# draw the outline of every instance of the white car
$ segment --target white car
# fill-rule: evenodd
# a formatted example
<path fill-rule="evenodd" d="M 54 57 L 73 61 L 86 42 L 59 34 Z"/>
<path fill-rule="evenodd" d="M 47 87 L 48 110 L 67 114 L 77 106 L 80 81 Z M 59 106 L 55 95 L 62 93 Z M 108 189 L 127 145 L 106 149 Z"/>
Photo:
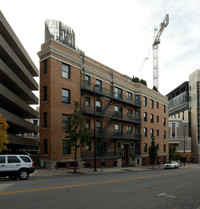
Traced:
<path fill-rule="evenodd" d="M 8 177 L 13 180 L 17 178 L 21 179 L 19 180 L 24 180 L 28 179 L 30 173 L 33 173 L 35 170 L 34 164 L 31 158 L 27 155 L 21 154 L 22 155 L 10 154 L 1 154 L 0 157 L 0 177 Z"/>
<path fill-rule="evenodd" d="M 169 168 L 173 169 L 177 168 L 178 170 L 179 166 L 179 162 L 178 164 L 176 161 L 168 161 L 168 162 L 164 164 L 164 169 L 168 169 Z"/>

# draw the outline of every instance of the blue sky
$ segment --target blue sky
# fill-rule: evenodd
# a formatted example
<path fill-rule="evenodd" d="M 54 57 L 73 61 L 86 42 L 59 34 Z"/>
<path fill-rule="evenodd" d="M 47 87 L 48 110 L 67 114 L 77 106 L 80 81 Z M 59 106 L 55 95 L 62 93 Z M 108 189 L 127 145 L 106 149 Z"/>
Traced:
<path fill-rule="evenodd" d="M 36 53 L 40 50 L 40 46 L 44 41 L 44 23 L 46 19 L 54 19 L 59 20 L 73 29 L 76 35 L 76 46 L 86 53 L 86 55 L 116 70 L 131 77 L 134 75 L 147 81 L 148 88 L 152 88 L 153 82 L 153 74 L 152 53 L 150 53 L 147 61 L 141 66 L 144 60 L 152 46 L 154 33 L 154 26 L 159 26 L 166 14 L 169 14 L 169 24 L 164 30 L 161 36 L 161 43 L 159 46 L 159 90 L 162 94 L 166 94 L 185 81 L 189 79 L 189 74 L 199 68 L 200 60 L 200 50 L 199 46 L 200 42 L 200 0 L 194 0 L 120 0 L 59 0 L 55 1 L 51 0 L 37 0 L 33 1 L 21 0 L 7 0 L 1 2 L 0 9 L 20 40 L 37 67 L 39 68 L 39 59 Z M 142 66 L 141 72 L 139 71 Z"/>

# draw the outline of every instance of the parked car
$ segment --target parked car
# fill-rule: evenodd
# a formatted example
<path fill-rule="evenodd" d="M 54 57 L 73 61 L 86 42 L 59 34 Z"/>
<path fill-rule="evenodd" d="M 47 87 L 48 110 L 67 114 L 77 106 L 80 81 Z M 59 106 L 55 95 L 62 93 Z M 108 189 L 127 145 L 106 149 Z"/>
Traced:
<path fill-rule="evenodd" d="M 28 155 L 8 154 L 1 154 L 0 157 L 0 177 L 8 177 L 13 180 L 17 178 L 21 179 L 19 180 L 24 180 L 28 179 L 30 173 L 33 173 L 35 170 L 34 164 L 32 160 Z"/>
<path fill-rule="evenodd" d="M 164 164 L 164 169 L 168 169 L 169 168 L 173 169 L 177 168 L 178 170 L 179 166 L 179 162 L 178 164 L 176 161 L 168 161 L 168 162 Z"/>

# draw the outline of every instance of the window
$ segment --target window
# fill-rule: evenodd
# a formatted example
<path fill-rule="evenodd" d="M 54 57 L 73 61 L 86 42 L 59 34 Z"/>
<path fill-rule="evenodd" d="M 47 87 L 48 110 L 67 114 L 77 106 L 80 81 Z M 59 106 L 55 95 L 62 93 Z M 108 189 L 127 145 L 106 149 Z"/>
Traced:
<path fill-rule="evenodd" d="M 0 156 L 0 164 L 4 164 L 5 162 L 5 156 Z"/>
<path fill-rule="evenodd" d="M 102 131 L 102 122 L 101 121 L 97 121 L 96 123 L 97 133 L 101 133 Z"/>
<path fill-rule="evenodd" d="M 69 115 L 66 114 L 62 114 L 62 127 L 63 129 L 67 129 L 66 125 L 68 125 L 66 123 L 68 119 Z"/>
<path fill-rule="evenodd" d="M 48 154 L 48 141 L 49 140 L 45 139 L 43 141 L 44 151 L 43 149 L 43 154 Z"/>
<path fill-rule="evenodd" d="M 70 90 L 64 89 L 62 89 L 62 103 L 70 104 Z"/>
<path fill-rule="evenodd" d="M 135 95 L 135 102 L 136 104 L 140 104 L 140 95 Z"/>
<path fill-rule="evenodd" d="M 90 128 L 90 121 L 91 120 L 87 119 L 85 121 L 85 129 L 89 130 Z"/>
<path fill-rule="evenodd" d="M 115 133 L 120 134 L 124 133 L 123 132 L 123 126 L 119 124 L 115 124 Z"/>
<path fill-rule="evenodd" d="M 86 151 L 91 151 L 91 142 L 89 141 L 87 142 L 86 143 Z"/>
<path fill-rule="evenodd" d="M 144 152 L 147 152 L 147 143 L 144 143 Z"/>
<path fill-rule="evenodd" d="M 163 138 L 166 139 L 166 131 L 163 131 Z"/>
<path fill-rule="evenodd" d="M 151 98 L 150 103 L 150 108 L 154 108 L 154 102 Z"/>
<path fill-rule="evenodd" d="M 151 113 L 150 118 L 151 123 L 155 122 L 154 121 L 154 115 L 152 114 Z"/>
<path fill-rule="evenodd" d="M 30 158 L 26 156 L 20 156 L 21 159 L 25 162 L 31 162 Z"/>
<path fill-rule="evenodd" d="M 176 136 L 176 123 L 172 123 L 172 138 L 175 138 Z"/>
<path fill-rule="evenodd" d="M 157 109 L 159 109 L 159 102 L 157 102 Z"/>
<path fill-rule="evenodd" d="M 122 115 L 122 107 L 115 105 L 114 110 L 115 110 L 115 114 L 118 115 Z"/>
<path fill-rule="evenodd" d="M 102 81 L 100 80 L 96 80 L 96 85 L 97 85 L 99 86 L 95 88 L 97 89 L 94 90 L 99 91 L 101 92 L 102 90 Z"/>
<path fill-rule="evenodd" d="M 118 98 L 122 99 L 122 89 L 115 87 L 114 90 L 114 95 L 117 99 Z"/>
<path fill-rule="evenodd" d="M 132 100 L 132 93 L 128 92 L 127 93 L 127 98 L 128 100 Z"/>
<path fill-rule="evenodd" d="M 130 115 L 128 116 L 132 115 L 132 109 L 127 109 L 127 115 Z"/>
<path fill-rule="evenodd" d="M 90 76 L 86 75 L 85 76 L 85 83 L 86 85 L 90 85 Z"/>
<path fill-rule="evenodd" d="M 147 112 L 144 112 L 144 121 L 147 121 Z"/>
<path fill-rule="evenodd" d="M 43 75 L 46 75 L 47 73 L 47 59 L 42 62 L 43 64 Z"/>
<path fill-rule="evenodd" d="M 48 127 L 47 116 L 47 112 L 44 112 L 43 115 L 43 128 L 47 128 Z"/>
<path fill-rule="evenodd" d="M 159 136 L 159 130 L 157 128 L 157 136 Z"/>
<path fill-rule="evenodd" d="M 63 155 L 67 154 L 71 154 L 71 147 L 69 145 L 67 140 L 63 140 L 62 143 L 62 149 Z"/>
<path fill-rule="evenodd" d="M 164 144 L 163 149 L 164 152 L 166 152 L 166 144 Z"/>
<path fill-rule="evenodd" d="M 166 107 L 167 106 L 163 105 L 163 110 L 164 114 L 166 111 Z"/>
<path fill-rule="evenodd" d="M 43 86 L 43 101 L 47 101 L 47 86 Z"/>
<path fill-rule="evenodd" d="M 138 119 L 140 118 L 140 112 L 139 111 L 135 111 L 135 118 Z"/>
<path fill-rule="evenodd" d="M 143 98 L 144 106 L 147 106 L 147 97 L 144 96 Z"/>
<path fill-rule="evenodd" d="M 20 161 L 17 156 L 8 156 L 8 163 L 20 163 Z"/>
<path fill-rule="evenodd" d="M 144 137 L 147 137 L 147 128 L 144 128 Z"/>
<path fill-rule="evenodd" d="M 136 136 L 138 133 L 140 136 L 140 127 L 135 127 L 135 132 Z"/>
<path fill-rule="evenodd" d="M 127 126 L 127 132 L 128 134 L 132 134 L 133 132 L 133 127 L 131 126 Z"/>
<path fill-rule="evenodd" d="M 86 107 L 90 107 L 90 97 L 85 97 L 85 105 Z"/>
<path fill-rule="evenodd" d="M 154 135 L 154 129 L 151 129 L 151 137 L 155 136 Z"/>
<path fill-rule="evenodd" d="M 36 125 L 38 125 L 38 120 L 33 120 L 33 124 Z"/>
<path fill-rule="evenodd" d="M 157 124 L 159 121 L 159 116 L 157 116 Z"/>
<path fill-rule="evenodd" d="M 166 118 L 163 118 L 163 125 L 166 125 Z"/>
<path fill-rule="evenodd" d="M 70 66 L 66 64 L 63 63 L 62 66 L 62 77 L 65 78 L 70 79 Z"/>
<path fill-rule="evenodd" d="M 102 101 L 98 100 L 96 100 L 96 110 L 100 112 L 101 112 L 102 106 Z"/>

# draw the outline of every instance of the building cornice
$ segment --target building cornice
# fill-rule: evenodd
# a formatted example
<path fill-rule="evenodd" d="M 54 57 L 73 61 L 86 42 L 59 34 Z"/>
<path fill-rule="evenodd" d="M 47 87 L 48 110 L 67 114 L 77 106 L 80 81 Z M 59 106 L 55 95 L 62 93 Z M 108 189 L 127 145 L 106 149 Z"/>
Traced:
<path fill-rule="evenodd" d="M 103 70 L 107 71 L 105 72 L 113 73 L 113 77 L 99 71 L 89 66 L 84 63 L 84 69 L 88 75 L 95 78 L 99 78 L 100 75 L 104 80 L 101 81 L 108 83 L 114 82 L 112 83 L 117 87 L 121 88 L 126 91 L 131 91 L 135 93 L 133 94 L 139 94 L 143 96 L 147 96 L 147 94 L 149 98 L 164 104 L 168 106 L 168 102 L 167 97 L 166 97 L 158 92 L 152 92 L 152 94 L 149 90 L 154 91 L 147 87 L 142 84 L 139 84 L 148 89 L 139 88 L 133 87 L 134 83 L 128 78 L 115 72 L 114 70 L 104 67 L 101 65 L 87 58 L 84 59 L 84 60 Z M 82 62 L 81 58 L 78 58 L 73 56 L 68 53 L 61 50 L 53 46 L 49 45 L 48 46 L 42 49 L 38 54 L 39 57 L 43 57 L 40 61 L 40 62 L 48 58 L 48 57 L 52 57 L 60 61 L 71 65 L 81 70 Z M 78 51 L 75 50 L 69 47 L 55 41 L 55 40 L 51 40 L 59 44 L 63 45 L 62 46 L 67 48 L 78 54 Z M 61 57 L 63 57 L 63 61 L 62 59 L 52 55 L 45 56 L 45 54 L 49 54 L 47 53 L 51 52 Z M 116 78 L 117 77 L 118 77 L 125 80 L 125 81 L 130 83 L 130 85 Z M 77 64 L 73 64 L 71 63 L 66 61 L 65 59 L 67 59 L 72 62 Z M 160 95 L 155 95 L 158 94 Z M 163 98 L 165 97 L 166 99 Z"/>

